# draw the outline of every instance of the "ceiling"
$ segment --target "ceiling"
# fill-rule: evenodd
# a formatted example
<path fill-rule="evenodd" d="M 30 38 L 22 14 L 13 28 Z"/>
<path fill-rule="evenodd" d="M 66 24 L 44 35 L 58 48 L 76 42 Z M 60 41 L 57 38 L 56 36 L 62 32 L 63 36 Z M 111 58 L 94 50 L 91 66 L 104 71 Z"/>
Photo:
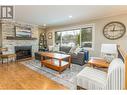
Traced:
<path fill-rule="evenodd" d="M 22 6 L 17 5 L 16 7 L 15 5 L 15 20 L 18 21 L 34 24 L 41 25 L 42 27 L 45 23 L 47 27 L 59 26 L 64 25 L 72 24 L 84 21 L 88 21 L 93 19 L 97 19 L 105 17 L 113 16 L 116 15 L 123 14 L 127 13 L 127 6 L 117 6 L 115 5 L 111 6 L 105 5 L 107 6 L 101 5 L 102 6 L 93 5 L 89 6 L 91 5 L 24 5 L 26 6 L 22 5 Z M 69 19 L 69 16 L 72 16 L 72 18 L 70 17 Z"/>

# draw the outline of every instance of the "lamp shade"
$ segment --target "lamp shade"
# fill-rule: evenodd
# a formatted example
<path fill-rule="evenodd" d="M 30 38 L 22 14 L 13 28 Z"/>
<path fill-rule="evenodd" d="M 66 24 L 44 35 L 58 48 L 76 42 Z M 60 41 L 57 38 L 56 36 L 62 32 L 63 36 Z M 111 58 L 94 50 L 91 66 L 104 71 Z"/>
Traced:
<path fill-rule="evenodd" d="M 115 44 L 102 44 L 101 47 L 101 53 L 114 54 L 118 53 L 117 52 L 117 45 Z"/>

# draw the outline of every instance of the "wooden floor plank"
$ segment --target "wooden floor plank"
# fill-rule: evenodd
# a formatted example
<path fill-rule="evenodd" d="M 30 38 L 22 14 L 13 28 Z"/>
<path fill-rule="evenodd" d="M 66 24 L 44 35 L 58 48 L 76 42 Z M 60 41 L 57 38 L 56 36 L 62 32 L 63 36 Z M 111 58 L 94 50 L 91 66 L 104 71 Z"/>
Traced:
<path fill-rule="evenodd" d="M 18 63 L 10 63 L 8 64 L 0 64 L 0 89 L 29 89 L 27 90 L 32 89 L 30 90 L 34 89 L 53 90 L 62 89 L 60 90 L 66 89 L 67 89 L 67 88 L 60 84 L 59 84 L 43 75 L 40 74 L 30 69 L 22 64 Z"/>

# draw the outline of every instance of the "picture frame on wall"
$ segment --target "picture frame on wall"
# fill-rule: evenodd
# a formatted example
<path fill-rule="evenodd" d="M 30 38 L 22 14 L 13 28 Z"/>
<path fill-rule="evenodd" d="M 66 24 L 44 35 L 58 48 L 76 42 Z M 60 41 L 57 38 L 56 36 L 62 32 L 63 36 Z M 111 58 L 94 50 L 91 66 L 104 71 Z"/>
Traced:
<path fill-rule="evenodd" d="M 15 37 L 26 38 L 31 38 L 32 37 L 32 33 L 31 28 L 23 27 L 17 26 L 13 27 L 15 28 Z"/>
<path fill-rule="evenodd" d="M 48 34 L 48 39 L 52 39 L 52 33 L 50 31 Z"/>

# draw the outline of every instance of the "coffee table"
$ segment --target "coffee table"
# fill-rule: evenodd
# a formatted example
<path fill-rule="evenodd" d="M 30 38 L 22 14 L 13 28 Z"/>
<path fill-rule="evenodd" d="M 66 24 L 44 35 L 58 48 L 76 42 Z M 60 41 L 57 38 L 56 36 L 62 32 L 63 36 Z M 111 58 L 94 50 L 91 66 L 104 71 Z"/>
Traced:
<path fill-rule="evenodd" d="M 43 58 L 43 60 L 41 62 L 41 66 L 45 66 L 54 70 L 58 71 L 60 75 L 61 73 L 61 72 L 67 68 L 70 68 L 71 62 L 71 56 L 66 54 L 53 53 L 49 52 L 44 52 L 40 53 Z M 63 61 L 63 59 L 64 59 L 67 58 L 68 59 L 68 63 L 67 61 Z M 45 57 L 48 57 L 48 59 L 45 59 Z"/>

